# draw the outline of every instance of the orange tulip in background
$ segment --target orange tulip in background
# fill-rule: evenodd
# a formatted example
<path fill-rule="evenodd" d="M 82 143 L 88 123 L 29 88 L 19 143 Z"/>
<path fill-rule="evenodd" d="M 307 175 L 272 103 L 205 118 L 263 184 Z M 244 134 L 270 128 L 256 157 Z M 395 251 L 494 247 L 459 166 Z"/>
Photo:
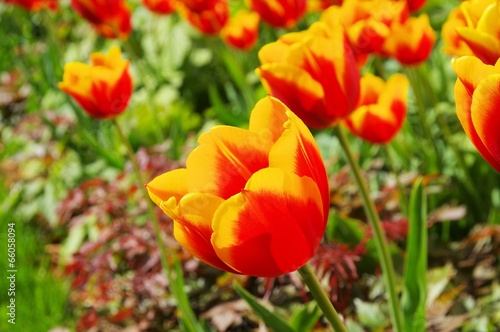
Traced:
<path fill-rule="evenodd" d="M 462 2 L 460 6 L 451 11 L 442 29 L 442 36 L 445 43 L 443 51 L 448 54 L 454 56 L 475 55 L 484 62 L 493 65 L 500 56 L 500 23 L 498 11 L 500 9 L 496 0 L 472 0 Z"/>
<path fill-rule="evenodd" d="M 5 3 L 19 6 L 29 11 L 38 11 L 44 9 L 57 10 L 58 8 L 58 1 L 56 0 L 3 0 Z"/>
<path fill-rule="evenodd" d="M 236 13 L 224 27 L 221 32 L 221 36 L 225 43 L 239 49 L 246 50 L 250 50 L 255 44 L 258 38 L 259 28 L 259 16 L 257 13 L 242 9 Z"/>
<path fill-rule="evenodd" d="M 424 4 L 410 1 L 370 0 L 363 1 L 357 0 L 346 0 L 339 6 L 332 6 L 322 12 L 320 20 L 334 29 L 337 24 L 341 24 L 346 31 L 360 67 L 364 65 L 370 53 L 396 58 L 400 62 L 406 65 L 413 65 L 421 63 L 428 58 L 436 40 L 435 31 L 431 28 L 427 15 L 422 15 L 418 18 L 410 17 L 411 6 Z"/>
<path fill-rule="evenodd" d="M 263 21 L 272 26 L 277 27 L 291 28 L 305 15 L 307 7 L 307 0 L 250 0 L 250 8 L 258 13 Z"/>
<path fill-rule="evenodd" d="M 228 0 L 177 0 L 177 9 L 180 15 L 193 26 L 201 32 L 205 34 L 213 35 L 219 33 L 229 19 L 229 5 Z"/>
<path fill-rule="evenodd" d="M 308 126 L 320 129 L 335 125 L 338 121 L 352 112 L 355 108 L 359 93 L 359 83 L 360 77 L 352 51 L 341 26 L 331 30 L 325 23 L 317 22 L 310 27 L 307 31 L 285 34 L 278 41 L 265 45 L 258 53 L 261 65 L 256 71 L 264 86 L 270 94 L 281 100 L 301 118 Z"/>
<path fill-rule="evenodd" d="M 387 82 L 380 78 L 371 74 L 367 74 L 361 78 L 361 90 L 357 108 L 349 117 L 345 119 L 344 123 L 353 134 L 363 139 L 375 144 L 384 144 L 390 142 L 394 136 L 398 133 L 402 126 L 405 118 L 407 109 L 407 92 L 409 84 L 408 79 L 404 76 L 400 74 L 395 74 L 388 79 Z"/>
<path fill-rule="evenodd" d="M 114 47 L 109 50 L 108 54 L 97 53 L 93 53 L 90 58 L 90 65 L 84 63 L 76 62 L 69 63 L 64 66 L 64 70 L 63 81 L 58 84 L 59 89 L 65 92 L 74 98 L 78 103 L 90 116 L 100 119 L 107 119 L 114 118 L 123 112 L 126 108 L 130 100 L 133 89 L 132 79 L 129 70 L 129 61 L 122 59 L 119 47 Z"/>
<path fill-rule="evenodd" d="M 272 277 L 296 270 L 305 264 L 313 255 L 319 244 L 325 228 L 329 210 L 329 190 L 326 172 L 320 153 L 312 135 L 302 121 L 277 99 L 268 96 L 258 102 L 251 114 L 249 130 L 234 127 L 218 126 L 199 137 L 200 145 L 187 158 L 186 168 L 168 172 L 153 179 L 147 186 L 151 198 L 174 222 L 174 236 L 184 248 L 203 261 L 225 271 L 253 276 Z"/>
<path fill-rule="evenodd" d="M 466 134 L 484 158 L 500 173 L 500 123 L 499 119 L 500 111 L 500 61 L 497 61 L 495 65 L 484 64 L 481 60 L 473 56 L 465 56 L 453 61 L 452 66 L 457 75 L 457 80 L 454 91 L 456 104 L 457 115 Z"/>
<path fill-rule="evenodd" d="M 176 8 L 175 7 L 176 0 L 142 0 L 143 5 L 151 11 L 157 14 L 163 15 L 170 14 L 174 12 Z"/>
<path fill-rule="evenodd" d="M 98 33 L 107 38 L 115 38 L 126 39 L 132 30 L 131 21 L 131 12 L 124 0 L 71 0 L 71 7 L 82 17 L 90 23 L 91 23 Z"/>
<path fill-rule="evenodd" d="M 430 25 L 428 16 L 423 14 L 418 17 L 409 17 L 404 23 L 394 22 L 390 28 L 391 32 L 384 42 L 382 49 L 383 55 L 394 57 L 401 63 L 405 65 L 417 65 L 427 60 L 431 53 L 436 40 L 436 33 Z"/>
<path fill-rule="evenodd" d="M 457 27 L 456 29 L 461 38 L 469 47 L 474 55 L 481 59 L 485 63 L 494 65 L 500 57 L 500 16 L 499 12 L 500 8 L 498 2 L 494 2 L 487 7 L 485 9 L 478 21 L 476 26 L 470 25 L 463 27 Z M 468 13 L 467 9 L 462 9 L 467 18 Z"/>

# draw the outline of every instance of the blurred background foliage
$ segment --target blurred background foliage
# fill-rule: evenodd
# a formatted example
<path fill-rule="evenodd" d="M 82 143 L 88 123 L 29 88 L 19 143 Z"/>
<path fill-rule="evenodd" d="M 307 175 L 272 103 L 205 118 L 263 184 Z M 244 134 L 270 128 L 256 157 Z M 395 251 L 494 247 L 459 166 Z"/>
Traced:
<path fill-rule="evenodd" d="M 0 9 L 0 138 L 0 205 L 1 243 L 6 239 L 6 223 L 15 221 L 17 237 L 17 331 L 47 331 L 53 329 L 112 331 L 126 330 L 170 331 L 179 329 L 177 313 L 166 288 L 168 281 L 160 274 L 158 255 L 151 232 L 142 217 L 145 206 L 136 189 L 129 164 L 119 138 L 110 123 L 89 118 L 55 85 L 61 80 L 64 62 L 87 60 L 91 51 L 105 50 L 117 42 L 101 38 L 65 5 L 60 11 L 29 13 L 16 7 L 1 4 Z M 497 331 L 500 327 L 500 287 L 498 282 L 500 243 L 500 176 L 478 155 L 456 119 L 453 92 L 455 78 L 448 56 L 440 52 L 443 42 L 439 39 L 429 60 L 419 67 L 407 69 L 391 59 L 372 58 L 364 70 L 384 76 L 401 71 L 412 81 L 406 124 L 390 145 L 379 147 L 350 136 L 350 141 L 370 186 L 389 239 L 398 272 L 402 276 L 408 224 L 398 205 L 398 181 L 408 196 L 415 178 L 423 176 L 428 199 L 429 248 L 427 279 L 427 327 L 433 331 Z M 259 65 L 257 50 L 286 31 L 262 25 L 258 44 L 248 53 L 229 48 L 216 37 L 203 36 L 176 15 L 156 16 L 134 1 L 132 5 L 134 32 L 121 46 L 132 67 L 135 89 L 129 108 L 118 121 L 123 124 L 148 179 L 167 170 L 182 166 L 198 135 L 217 124 L 246 127 L 251 109 L 266 93 L 254 71 Z M 333 208 L 325 236 L 326 240 L 312 261 L 339 311 L 345 315 L 349 331 L 383 331 L 389 323 L 375 251 L 356 190 L 331 131 L 314 132 L 330 176 Z M 299 326 L 311 326 L 321 331 L 323 325 L 307 301 L 303 286 L 294 273 L 272 280 L 229 275 L 199 263 L 176 245 L 166 216 L 162 216 L 170 246 L 179 251 L 186 291 L 196 314 L 207 322 L 207 330 L 247 331 L 257 329 L 267 316 L 236 296 L 232 284 L 237 281 L 272 309 Z M 428 0 L 425 10 L 438 34 L 449 13 L 460 1 Z M 0 330 L 11 330 L 5 319 L 6 295 L 2 290 Z M 309 14 L 296 29 L 305 28 L 317 19 L 317 14 Z M 6 279 L 0 278 L 0 289 L 6 290 Z M 2 270 L 6 250 L 0 252 Z M 135 221 L 123 226 L 117 220 Z M 302 321 L 304 314 L 312 321 Z"/>

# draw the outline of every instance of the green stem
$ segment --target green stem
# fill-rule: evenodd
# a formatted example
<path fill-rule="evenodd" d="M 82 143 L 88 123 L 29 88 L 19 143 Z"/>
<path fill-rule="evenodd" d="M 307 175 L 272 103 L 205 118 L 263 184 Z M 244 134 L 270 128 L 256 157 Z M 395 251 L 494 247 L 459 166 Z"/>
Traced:
<path fill-rule="evenodd" d="M 145 187 L 146 183 L 142 175 L 137 159 L 129 141 L 127 137 L 125 136 L 121 127 L 116 119 L 112 119 L 113 123 L 119 135 L 121 140 L 125 146 L 127 151 L 128 156 L 131 162 L 140 187 L 146 199 L 148 212 L 150 216 L 153 226 L 154 233 L 160 252 L 160 257 L 163 269 L 169 277 L 170 275 L 171 267 L 167 258 L 167 252 L 162 239 L 160 225 L 158 217 L 154 210 L 153 204 L 149 198 L 149 195 Z"/>
<path fill-rule="evenodd" d="M 347 332 L 346 328 L 334 307 L 331 302 L 328 296 L 324 291 L 311 266 L 308 262 L 298 270 L 305 284 L 307 285 L 318 305 L 331 325 L 335 332 Z"/>
<path fill-rule="evenodd" d="M 169 289 L 179 306 L 180 316 L 187 318 L 181 321 L 185 324 L 186 331 L 202 331 L 190 306 L 188 300 L 186 293 L 179 293 L 177 289 L 173 284 L 183 279 L 181 275 L 176 276 L 174 263 L 176 259 L 174 255 L 170 260 L 162 238 L 159 220 L 154 210 L 153 204 L 149 197 L 145 184 L 146 183 L 142 175 L 137 159 L 129 141 L 125 135 L 116 119 L 114 119 L 113 122 L 121 139 L 127 150 L 128 156 L 131 161 L 139 183 L 139 187 L 141 188 L 146 200 L 148 211 L 150 215 L 153 227 L 155 238 L 160 251 L 160 258 L 162 266 L 162 270 L 166 275 L 170 283 Z"/>
<path fill-rule="evenodd" d="M 146 93 L 147 102 L 154 121 L 155 134 L 157 142 L 162 143 L 165 139 L 165 137 L 161 126 L 161 122 L 154 100 L 153 95 L 147 81 L 143 80 L 143 86 Z M 158 74 L 158 71 L 153 68 L 146 60 L 140 58 L 134 48 L 129 39 L 122 43 L 123 47 L 126 51 L 131 60 L 132 60 L 141 68 L 143 72 L 148 72 L 148 74 L 156 79 L 156 84 L 160 84 L 161 80 Z"/>
<path fill-rule="evenodd" d="M 380 258 L 380 262 L 382 270 L 383 277 L 387 291 L 391 317 L 393 324 L 393 330 L 396 332 L 401 332 L 403 324 L 402 315 L 399 304 L 399 300 L 396 291 L 396 280 L 394 268 L 386 237 L 381 226 L 381 222 L 374 203 L 369 194 L 367 185 L 362 177 L 359 166 L 352 153 L 349 143 L 341 126 L 336 126 L 336 134 L 348 161 L 361 195 L 363 202 L 365 212 L 372 228 L 377 252 Z"/>

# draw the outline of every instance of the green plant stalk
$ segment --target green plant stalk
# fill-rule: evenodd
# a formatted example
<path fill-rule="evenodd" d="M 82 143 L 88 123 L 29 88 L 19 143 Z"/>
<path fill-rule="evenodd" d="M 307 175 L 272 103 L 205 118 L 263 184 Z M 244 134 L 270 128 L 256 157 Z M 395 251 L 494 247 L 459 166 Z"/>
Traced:
<path fill-rule="evenodd" d="M 147 82 L 143 82 L 144 89 L 146 93 L 147 102 L 151 113 L 155 123 L 155 133 L 156 139 L 158 143 L 162 143 L 165 139 L 163 132 L 159 115 L 155 104 L 153 96 Z M 138 66 L 142 68 L 142 71 L 146 71 L 156 79 L 158 84 L 159 79 L 158 74 L 153 68 L 147 61 L 143 62 L 141 60 L 134 49 L 129 40 L 123 42 L 123 47 L 126 51 L 128 55 Z"/>
<path fill-rule="evenodd" d="M 360 192 L 363 203 L 365 213 L 372 228 L 376 247 L 382 270 L 382 274 L 387 292 L 391 317 L 393 324 L 393 330 L 396 332 L 403 332 L 403 323 L 401 310 L 395 286 L 396 282 L 395 272 L 386 237 L 381 226 L 381 222 L 374 203 L 369 194 L 367 185 L 362 177 L 359 166 L 353 155 L 348 141 L 342 128 L 337 125 L 335 131 L 346 157 L 351 170 Z"/>
<path fill-rule="evenodd" d="M 147 205 L 148 212 L 152 221 L 153 229 L 157 244 L 160 251 L 160 258 L 163 271 L 167 276 L 169 282 L 174 283 L 175 276 L 174 275 L 174 266 L 170 264 L 172 260 L 168 258 L 166 249 L 163 241 L 162 240 L 160 225 L 159 220 L 154 210 L 153 204 L 149 197 L 145 184 L 146 183 L 142 175 L 137 159 L 130 143 L 118 122 L 117 119 L 113 119 L 112 121 L 122 141 L 126 148 L 129 159 L 132 163 L 135 174 L 139 182 L 139 186 L 144 194 Z M 182 306 L 181 314 L 187 318 L 184 322 L 187 326 L 186 331 L 200 331 L 196 326 L 196 317 L 192 311 L 191 307 Z M 177 293 L 174 288 L 176 288 L 171 286 L 170 291 L 178 304 L 183 303 L 184 298 L 181 298 L 182 295 Z"/>
<path fill-rule="evenodd" d="M 346 328 L 334 307 L 330 300 L 328 296 L 323 289 L 312 268 L 310 264 L 306 263 L 305 265 L 301 267 L 298 271 L 302 278 L 304 282 L 308 287 L 322 312 L 330 323 L 334 331 L 339 332 L 347 332 L 347 328 Z"/>
<path fill-rule="evenodd" d="M 438 100 L 434 91 L 430 83 L 426 72 L 424 72 L 424 68 L 419 67 L 419 70 L 415 70 L 420 82 L 422 82 L 427 93 L 427 97 L 421 96 L 422 98 L 426 98 L 426 100 L 430 100 L 431 105 L 437 112 L 436 117 L 437 123 L 444 137 L 446 144 L 450 146 L 461 169 L 463 174 L 464 185 L 471 195 L 476 206 L 483 210 L 487 208 L 486 207 L 477 190 L 468 167 L 462 154 L 457 146 L 451 138 L 451 130 L 443 117 L 442 113 L 436 110 L 436 105 L 438 104 Z"/>

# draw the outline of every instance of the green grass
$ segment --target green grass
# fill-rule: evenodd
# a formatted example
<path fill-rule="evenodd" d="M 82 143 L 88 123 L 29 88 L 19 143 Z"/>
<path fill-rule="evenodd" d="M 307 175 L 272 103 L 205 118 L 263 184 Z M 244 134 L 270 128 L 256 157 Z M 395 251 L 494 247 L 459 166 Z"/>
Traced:
<path fill-rule="evenodd" d="M 52 275 L 49 257 L 44 251 L 44 242 L 40 232 L 35 225 L 26 223 L 22 220 L 16 220 L 15 214 L 3 210 L 0 214 L 0 267 L 0 331 L 7 331 L 38 332 L 47 331 L 55 327 L 70 327 L 74 324 L 71 314 L 68 310 L 69 290 L 70 286 L 69 282 L 57 279 Z M 7 237 L 8 223 L 15 222 L 16 240 L 16 259 L 15 266 L 17 270 L 15 296 L 16 310 L 15 325 L 8 323 L 7 306 L 10 300 L 8 295 L 7 264 Z"/>

